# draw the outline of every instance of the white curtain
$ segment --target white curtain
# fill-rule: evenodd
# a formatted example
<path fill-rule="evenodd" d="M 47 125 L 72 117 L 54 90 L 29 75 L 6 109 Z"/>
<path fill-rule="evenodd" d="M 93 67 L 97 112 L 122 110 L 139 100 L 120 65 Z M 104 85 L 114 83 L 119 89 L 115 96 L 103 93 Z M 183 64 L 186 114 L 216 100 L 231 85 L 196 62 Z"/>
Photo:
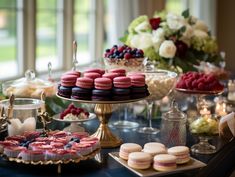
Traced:
<path fill-rule="evenodd" d="M 217 7 L 217 0 L 189 0 L 189 7 L 192 14 L 193 15 L 202 20 L 207 24 L 213 35 L 216 35 L 216 27 Z"/>
<path fill-rule="evenodd" d="M 131 21 L 140 15 L 148 15 L 150 18 L 156 10 L 162 10 L 164 7 L 165 1 L 163 0 L 108 0 L 108 11 L 109 17 L 108 22 L 109 20 L 110 24 L 108 28 L 108 44 L 109 46 L 113 44 L 120 44 L 119 38 L 123 36 L 125 31 L 126 31 Z"/>
<path fill-rule="evenodd" d="M 138 16 L 139 12 L 139 5 L 138 0 L 109 0 L 108 3 L 108 11 L 109 17 L 108 21 L 110 22 L 108 28 L 108 42 L 110 45 L 108 46 L 115 44 L 120 44 L 119 39 L 119 38 L 123 36 L 124 32 L 126 31 L 128 26 L 132 20 Z"/>

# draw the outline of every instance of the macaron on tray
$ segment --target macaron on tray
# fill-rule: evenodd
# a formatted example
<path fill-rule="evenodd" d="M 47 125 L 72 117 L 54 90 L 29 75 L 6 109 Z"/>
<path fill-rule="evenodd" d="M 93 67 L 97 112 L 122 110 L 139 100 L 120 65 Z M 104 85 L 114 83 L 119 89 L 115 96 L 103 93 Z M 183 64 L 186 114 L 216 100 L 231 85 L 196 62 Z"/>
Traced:
<path fill-rule="evenodd" d="M 61 77 L 61 81 L 58 87 L 58 95 L 65 98 L 73 99 L 77 100 L 100 101 L 120 101 L 143 98 L 149 95 L 149 94 L 145 80 L 145 75 L 141 73 L 131 73 L 126 76 L 126 69 L 113 69 L 106 73 L 103 69 L 89 69 L 82 73 L 75 71 L 71 71 L 64 73 Z"/>
<path fill-rule="evenodd" d="M 120 146 L 119 152 L 112 153 L 108 154 L 120 163 L 138 175 L 143 176 L 149 176 L 166 173 L 167 174 L 174 173 L 178 171 L 186 170 L 190 169 L 199 168 L 205 166 L 205 164 L 191 157 L 190 156 L 189 148 L 185 146 L 178 146 L 172 147 L 167 149 L 164 144 L 156 142 L 150 142 L 145 144 L 143 148 L 138 144 L 134 143 L 125 143 Z"/>
<path fill-rule="evenodd" d="M 45 133 L 34 131 L 36 132 L 25 132 L 21 135 L 10 136 L 6 137 L 4 141 L 0 141 L 0 152 L 4 157 L 10 161 L 15 161 L 19 163 L 32 164 L 43 164 L 45 165 L 50 164 L 54 164 L 74 162 L 78 163 L 79 161 L 88 159 L 94 157 L 94 155 L 98 153 L 100 149 L 100 141 L 96 138 L 90 137 L 87 132 L 79 132 L 73 133 L 62 131 L 53 131 Z"/>

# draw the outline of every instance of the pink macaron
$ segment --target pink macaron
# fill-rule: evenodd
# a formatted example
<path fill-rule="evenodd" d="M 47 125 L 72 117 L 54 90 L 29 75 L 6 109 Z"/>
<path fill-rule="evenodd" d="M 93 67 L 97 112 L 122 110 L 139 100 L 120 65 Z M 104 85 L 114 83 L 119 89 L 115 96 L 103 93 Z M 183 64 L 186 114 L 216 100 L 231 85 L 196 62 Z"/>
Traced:
<path fill-rule="evenodd" d="M 84 73 L 84 77 L 93 79 L 93 80 L 97 78 L 100 78 L 101 76 L 101 74 L 93 72 L 88 72 L 90 73 Z"/>
<path fill-rule="evenodd" d="M 114 87 L 119 88 L 127 88 L 131 87 L 131 79 L 128 77 L 123 76 L 119 77 L 114 78 L 113 82 L 114 86 Z"/>
<path fill-rule="evenodd" d="M 131 72 L 127 74 L 128 77 L 135 76 L 141 76 L 145 78 L 145 74 L 140 72 Z"/>
<path fill-rule="evenodd" d="M 94 84 L 96 89 L 104 90 L 108 90 L 112 88 L 112 80 L 108 78 L 98 78 L 94 80 Z"/>
<path fill-rule="evenodd" d="M 106 73 L 101 76 L 104 78 L 108 78 L 112 80 L 116 77 L 120 76 L 119 75 L 118 73 Z"/>
<path fill-rule="evenodd" d="M 68 71 L 63 74 L 64 75 L 74 75 L 78 77 L 82 76 L 80 75 L 82 74 L 78 71 Z"/>
<path fill-rule="evenodd" d="M 142 76 L 137 75 L 128 76 L 131 78 L 131 85 L 134 87 L 141 87 L 145 86 L 145 78 Z"/>
<path fill-rule="evenodd" d="M 84 77 L 82 78 L 77 78 L 76 85 L 78 87 L 90 89 L 93 88 L 93 82 L 94 84 L 93 79 Z"/>
<path fill-rule="evenodd" d="M 96 68 L 91 68 L 93 69 L 89 69 L 85 70 L 84 74 L 85 73 L 100 73 L 98 74 L 103 75 L 105 72 L 105 70 Z"/>
<path fill-rule="evenodd" d="M 118 76 L 126 76 L 126 70 L 124 69 L 111 69 L 110 72 L 112 73 L 116 73 L 120 75 Z"/>
<path fill-rule="evenodd" d="M 75 75 L 65 74 L 67 75 L 63 75 L 61 78 L 61 85 L 67 87 L 71 87 L 75 86 L 76 81 L 78 77 Z"/>

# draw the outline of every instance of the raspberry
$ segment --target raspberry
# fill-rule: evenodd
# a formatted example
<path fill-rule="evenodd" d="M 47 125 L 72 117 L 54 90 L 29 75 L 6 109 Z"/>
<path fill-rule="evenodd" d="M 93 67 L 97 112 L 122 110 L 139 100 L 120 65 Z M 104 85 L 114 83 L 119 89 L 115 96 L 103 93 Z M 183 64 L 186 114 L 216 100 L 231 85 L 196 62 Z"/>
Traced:
<path fill-rule="evenodd" d="M 195 88 L 197 88 L 198 84 L 197 80 L 194 80 L 192 83 L 192 87 Z"/>
<path fill-rule="evenodd" d="M 65 115 L 63 112 L 60 114 L 60 119 L 63 119 Z"/>
<path fill-rule="evenodd" d="M 76 109 L 71 109 L 71 113 L 74 115 L 77 115 L 77 113 Z"/>
<path fill-rule="evenodd" d="M 126 53 L 124 56 L 125 59 L 130 59 L 131 58 L 131 54 L 130 53 Z"/>
<path fill-rule="evenodd" d="M 71 109 L 70 110 L 75 108 L 74 104 L 70 104 L 67 109 Z"/>
<path fill-rule="evenodd" d="M 69 114 L 70 112 L 71 114 L 71 110 L 67 108 L 64 112 L 65 115 Z"/>
<path fill-rule="evenodd" d="M 199 83 L 198 85 L 198 89 L 203 91 L 204 90 L 205 90 L 204 84 L 203 83 Z"/>

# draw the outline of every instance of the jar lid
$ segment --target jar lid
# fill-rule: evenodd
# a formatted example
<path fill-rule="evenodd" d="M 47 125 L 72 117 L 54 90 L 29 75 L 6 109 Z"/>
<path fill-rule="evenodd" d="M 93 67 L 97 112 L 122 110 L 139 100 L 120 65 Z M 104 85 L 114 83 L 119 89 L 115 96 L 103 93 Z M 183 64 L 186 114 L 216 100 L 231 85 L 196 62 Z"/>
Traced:
<path fill-rule="evenodd" d="M 54 86 L 55 83 L 37 78 L 36 79 L 35 72 L 31 70 L 27 70 L 25 73 L 25 77 L 23 77 L 19 79 L 11 81 L 4 82 L 2 86 L 4 95 L 9 96 L 13 94 L 17 97 L 28 98 L 28 97 L 33 98 L 40 98 L 41 94 L 44 93 L 48 96 L 53 95 L 55 91 Z"/>
<path fill-rule="evenodd" d="M 174 99 L 171 104 L 171 107 L 169 111 L 165 113 L 164 113 L 162 118 L 167 120 L 176 121 L 180 121 L 185 120 L 186 122 L 186 114 L 179 110 L 178 105 L 175 101 Z"/>
<path fill-rule="evenodd" d="M 25 77 L 12 81 L 12 84 L 11 82 L 10 86 L 15 87 L 33 87 L 38 88 L 38 87 L 42 88 L 49 87 L 52 85 L 53 85 L 53 83 L 37 78 L 36 77 L 35 72 L 32 70 L 27 70 L 25 73 Z"/>

